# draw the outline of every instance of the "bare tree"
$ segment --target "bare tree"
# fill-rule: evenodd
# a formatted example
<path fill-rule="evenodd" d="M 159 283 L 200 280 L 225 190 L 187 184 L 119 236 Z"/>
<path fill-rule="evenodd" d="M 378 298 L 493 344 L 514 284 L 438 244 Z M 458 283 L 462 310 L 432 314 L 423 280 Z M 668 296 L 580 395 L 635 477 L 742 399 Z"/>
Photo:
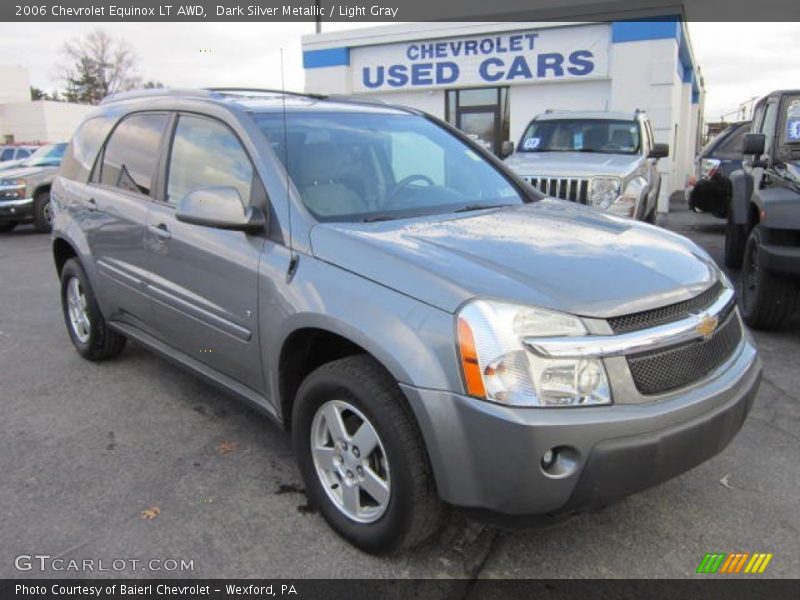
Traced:
<path fill-rule="evenodd" d="M 137 86 L 140 81 L 137 69 L 137 58 L 132 48 L 125 40 L 113 38 L 101 29 L 97 29 L 80 38 L 75 38 L 64 44 L 62 51 L 66 63 L 64 78 L 66 87 L 64 94 L 68 101 L 97 104 L 107 95 L 131 89 Z"/>

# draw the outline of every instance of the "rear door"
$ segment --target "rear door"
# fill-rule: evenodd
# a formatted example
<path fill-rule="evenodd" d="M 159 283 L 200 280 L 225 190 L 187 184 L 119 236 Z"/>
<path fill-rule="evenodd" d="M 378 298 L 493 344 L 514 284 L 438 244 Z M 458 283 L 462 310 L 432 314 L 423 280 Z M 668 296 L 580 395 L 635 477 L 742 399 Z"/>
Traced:
<path fill-rule="evenodd" d="M 169 115 L 163 112 L 129 114 L 119 122 L 111 133 L 96 163 L 84 201 L 83 212 L 80 220 L 94 259 L 107 307 L 107 318 L 120 320 L 150 332 L 152 326 L 151 304 L 147 291 L 147 253 L 145 249 L 145 232 L 148 212 L 152 199 L 162 138 L 165 133 Z"/>
<path fill-rule="evenodd" d="M 148 217 L 147 240 L 154 316 L 159 335 L 166 343 L 193 358 L 255 390 L 264 390 L 258 341 L 257 312 L 257 280 L 259 259 L 266 237 L 260 233 L 256 235 L 184 223 L 175 219 L 175 205 L 192 190 L 212 186 L 231 186 L 237 189 L 245 205 L 264 194 L 249 157 L 237 136 L 225 123 L 209 117 L 193 114 L 179 114 L 175 123 L 165 169 L 165 188 L 159 201 L 154 203 Z"/>

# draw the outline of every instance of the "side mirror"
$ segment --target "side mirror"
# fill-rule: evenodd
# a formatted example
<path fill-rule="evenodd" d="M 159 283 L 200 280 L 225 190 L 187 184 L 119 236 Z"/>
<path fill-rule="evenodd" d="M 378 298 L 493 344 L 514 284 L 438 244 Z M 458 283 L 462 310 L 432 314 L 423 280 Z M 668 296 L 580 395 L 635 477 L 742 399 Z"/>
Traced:
<path fill-rule="evenodd" d="M 648 156 L 649 158 L 653 158 L 658 159 L 665 158 L 669 156 L 669 144 L 663 143 L 654 143 L 652 148 Z"/>
<path fill-rule="evenodd" d="M 222 229 L 246 231 L 252 231 L 263 230 L 266 224 L 266 219 L 263 212 L 256 207 L 244 207 L 240 194 L 236 188 L 227 186 L 218 186 L 195 189 L 187 194 L 178 204 L 176 208 L 175 216 L 178 221 L 198 225 Z"/>
<path fill-rule="evenodd" d="M 507 140 L 501 144 L 500 158 L 502 159 L 506 158 L 512 154 L 513 154 L 515 146 L 513 141 Z"/>
<path fill-rule="evenodd" d="M 766 136 L 764 134 L 756 133 L 750 133 L 745 135 L 742 146 L 742 153 L 745 155 L 752 155 L 757 157 L 763 155 L 765 151 Z"/>

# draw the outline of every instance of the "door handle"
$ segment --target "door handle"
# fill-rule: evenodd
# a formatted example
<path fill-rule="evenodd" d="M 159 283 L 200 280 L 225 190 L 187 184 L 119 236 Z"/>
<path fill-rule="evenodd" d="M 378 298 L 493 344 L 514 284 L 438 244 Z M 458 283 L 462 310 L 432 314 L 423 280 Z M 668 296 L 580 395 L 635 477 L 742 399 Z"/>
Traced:
<path fill-rule="evenodd" d="M 148 227 L 149 231 L 159 238 L 164 239 L 169 239 L 172 237 L 171 233 L 167 227 L 163 222 L 158 225 L 149 225 Z"/>
<path fill-rule="evenodd" d="M 87 209 L 90 211 L 96 211 L 97 209 L 97 204 L 95 199 L 93 198 L 89 198 L 88 203 L 87 201 L 88 205 Z"/>

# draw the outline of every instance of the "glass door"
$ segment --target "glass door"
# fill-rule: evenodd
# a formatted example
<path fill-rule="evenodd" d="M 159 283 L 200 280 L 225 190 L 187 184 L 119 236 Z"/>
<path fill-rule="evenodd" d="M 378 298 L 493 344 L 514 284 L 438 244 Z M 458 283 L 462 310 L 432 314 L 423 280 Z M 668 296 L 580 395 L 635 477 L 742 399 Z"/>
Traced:
<path fill-rule="evenodd" d="M 502 142 L 508 138 L 509 134 L 508 87 L 493 87 L 491 88 L 476 88 L 453 90 L 448 90 L 446 96 L 446 117 L 448 121 L 485 148 L 499 155 Z"/>

